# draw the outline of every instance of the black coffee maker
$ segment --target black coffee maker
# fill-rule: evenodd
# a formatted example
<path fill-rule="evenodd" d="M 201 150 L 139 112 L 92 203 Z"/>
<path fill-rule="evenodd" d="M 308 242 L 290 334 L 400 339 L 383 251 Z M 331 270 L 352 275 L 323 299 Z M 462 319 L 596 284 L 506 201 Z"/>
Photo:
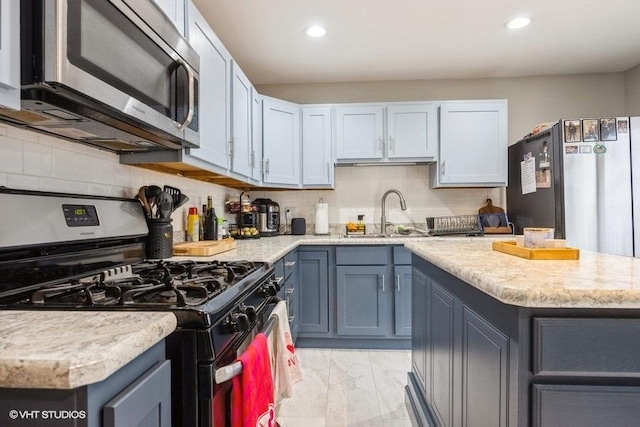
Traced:
<path fill-rule="evenodd" d="M 258 229 L 261 236 L 274 236 L 278 235 L 280 226 L 280 208 L 278 203 L 266 198 L 259 198 L 254 201 L 258 206 Z"/>

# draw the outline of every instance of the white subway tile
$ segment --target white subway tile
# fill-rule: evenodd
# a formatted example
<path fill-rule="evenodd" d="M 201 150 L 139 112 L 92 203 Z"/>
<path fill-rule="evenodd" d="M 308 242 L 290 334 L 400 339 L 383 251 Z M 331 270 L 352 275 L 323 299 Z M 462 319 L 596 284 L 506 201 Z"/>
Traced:
<path fill-rule="evenodd" d="M 8 178 L 6 173 L 0 173 L 0 186 L 8 186 Z"/>
<path fill-rule="evenodd" d="M 23 173 L 23 141 L 7 136 L 0 136 L 0 172 L 19 174 Z"/>
<path fill-rule="evenodd" d="M 66 185 L 67 189 L 67 192 L 71 193 L 87 195 L 92 193 L 89 192 L 89 183 L 73 181 L 68 181 Z"/>
<path fill-rule="evenodd" d="M 42 145 L 36 142 L 24 141 L 23 144 L 23 170 L 26 175 L 35 175 L 45 177 L 50 177 L 52 174 L 52 153 L 51 146 Z"/>
<path fill-rule="evenodd" d="M 0 136 L 6 136 L 7 134 L 7 129 L 8 125 L 7 125 L 0 123 Z"/>
<path fill-rule="evenodd" d="M 53 177 L 71 181 L 74 181 L 78 179 L 77 168 L 78 168 L 77 161 L 77 153 L 54 147 L 52 147 L 52 175 Z"/>
<path fill-rule="evenodd" d="M 77 159 L 78 180 L 84 182 L 93 183 L 99 183 L 99 172 L 100 164 L 101 160 L 93 156 L 81 153 L 76 153 Z"/>
<path fill-rule="evenodd" d="M 39 190 L 39 178 L 34 176 L 23 175 L 13 174 L 8 174 L 7 186 L 10 188 L 26 190 Z"/>
<path fill-rule="evenodd" d="M 37 133 L 24 129 L 17 127 L 12 126 L 8 126 L 6 135 L 9 137 L 25 141 L 29 141 L 36 142 L 37 140 Z"/>
<path fill-rule="evenodd" d="M 99 167 L 97 183 L 98 181 L 100 184 L 109 185 L 116 185 L 116 176 L 118 172 L 117 164 L 110 160 L 106 159 L 99 159 L 98 162 Z"/>
<path fill-rule="evenodd" d="M 39 180 L 39 190 L 43 191 L 58 192 L 63 192 L 67 191 L 66 185 L 66 181 L 58 179 L 52 178 L 48 178 L 40 177 Z"/>

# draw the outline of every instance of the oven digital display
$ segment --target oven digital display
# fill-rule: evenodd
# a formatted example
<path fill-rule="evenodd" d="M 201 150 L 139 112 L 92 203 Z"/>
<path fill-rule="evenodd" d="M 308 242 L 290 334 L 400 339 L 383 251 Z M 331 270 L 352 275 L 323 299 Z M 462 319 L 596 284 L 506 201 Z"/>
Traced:
<path fill-rule="evenodd" d="M 91 205 L 77 205 L 63 204 L 62 207 L 67 225 L 70 227 L 99 226 L 100 224 L 95 206 Z"/>

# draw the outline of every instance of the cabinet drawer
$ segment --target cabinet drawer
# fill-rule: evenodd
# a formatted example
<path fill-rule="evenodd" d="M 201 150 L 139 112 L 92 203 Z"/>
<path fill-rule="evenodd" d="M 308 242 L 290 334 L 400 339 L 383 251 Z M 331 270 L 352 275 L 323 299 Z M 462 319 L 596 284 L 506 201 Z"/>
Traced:
<path fill-rule="evenodd" d="M 357 247 L 336 247 L 336 263 L 339 265 L 385 265 L 389 264 L 389 247 L 385 246 L 361 246 Z"/>
<path fill-rule="evenodd" d="M 541 427 L 571 426 L 590 427 L 601 427 L 605 426 L 628 427 L 637 426 L 640 418 L 640 387 L 588 386 L 547 385 L 533 384 L 533 394 L 532 427 Z"/>
<path fill-rule="evenodd" d="M 533 373 L 538 375 L 633 377 L 640 377 L 640 319 L 540 318 L 535 318 L 533 326 L 533 358 Z"/>
<path fill-rule="evenodd" d="M 411 265 L 411 252 L 403 246 L 397 246 L 393 248 L 393 265 Z"/>

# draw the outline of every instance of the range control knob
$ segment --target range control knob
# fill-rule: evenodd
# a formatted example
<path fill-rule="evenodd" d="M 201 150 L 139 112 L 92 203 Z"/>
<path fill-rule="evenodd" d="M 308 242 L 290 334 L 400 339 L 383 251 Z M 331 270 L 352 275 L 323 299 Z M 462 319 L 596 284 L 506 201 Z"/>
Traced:
<path fill-rule="evenodd" d="M 239 308 L 240 312 L 245 314 L 250 322 L 254 322 L 256 320 L 257 316 L 257 312 L 255 307 L 254 306 L 250 306 L 243 304 L 241 304 Z"/>
<path fill-rule="evenodd" d="M 232 328 L 235 332 L 239 331 L 244 332 L 249 330 L 250 323 L 247 315 L 243 313 L 234 313 L 230 315 L 230 324 Z"/>

